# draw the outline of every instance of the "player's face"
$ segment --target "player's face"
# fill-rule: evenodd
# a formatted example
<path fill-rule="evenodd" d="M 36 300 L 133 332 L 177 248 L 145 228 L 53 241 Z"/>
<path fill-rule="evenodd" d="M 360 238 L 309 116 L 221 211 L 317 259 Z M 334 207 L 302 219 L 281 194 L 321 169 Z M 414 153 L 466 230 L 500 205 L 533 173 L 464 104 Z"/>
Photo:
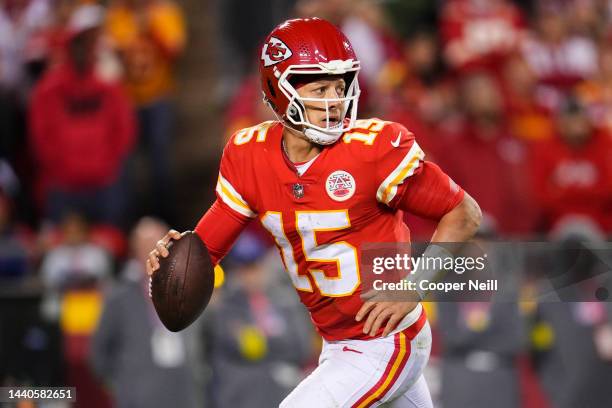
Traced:
<path fill-rule="evenodd" d="M 319 102 L 310 100 L 305 102 L 306 114 L 309 121 L 314 125 L 325 128 L 339 125 L 343 116 L 343 103 L 338 100 L 333 100 L 345 97 L 346 85 L 345 80 L 340 77 L 329 77 L 331 78 L 318 79 L 298 88 L 297 91 L 300 96 L 304 98 L 312 98 L 323 99 Z"/>

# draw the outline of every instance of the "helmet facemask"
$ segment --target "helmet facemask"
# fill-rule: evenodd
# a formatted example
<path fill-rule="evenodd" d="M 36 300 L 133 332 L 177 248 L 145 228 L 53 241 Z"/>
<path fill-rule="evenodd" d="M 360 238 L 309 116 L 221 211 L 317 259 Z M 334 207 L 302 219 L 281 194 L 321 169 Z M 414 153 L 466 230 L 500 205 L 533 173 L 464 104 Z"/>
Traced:
<path fill-rule="evenodd" d="M 287 98 L 289 102 L 285 113 L 282 119 L 288 126 L 303 133 L 311 142 L 323 145 L 328 145 L 337 141 L 343 133 L 353 128 L 357 115 L 358 100 L 360 93 L 358 82 L 359 61 L 347 60 L 338 60 L 325 63 L 306 65 L 297 65 L 289 66 L 280 77 L 278 82 L 279 88 Z M 315 75 L 320 76 L 321 74 L 332 75 L 345 75 L 346 87 L 345 96 L 337 98 L 323 98 L 301 97 L 293 85 L 289 82 L 289 77 L 293 75 Z M 325 127 L 318 126 L 310 122 L 306 114 L 306 107 L 308 103 L 324 104 L 327 119 Z M 340 103 L 341 111 L 336 124 L 330 125 L 330 106 Z"/>

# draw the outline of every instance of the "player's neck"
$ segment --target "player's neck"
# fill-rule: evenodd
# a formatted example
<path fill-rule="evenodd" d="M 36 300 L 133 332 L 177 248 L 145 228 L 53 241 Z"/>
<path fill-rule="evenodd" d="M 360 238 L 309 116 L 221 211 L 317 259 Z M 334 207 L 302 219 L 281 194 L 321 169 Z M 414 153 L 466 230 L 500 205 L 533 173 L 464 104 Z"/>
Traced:
<path fill-rule="evenodd" d="M 283 132 L 284 147 L 289 160 L 294 163 L 299 163 L 306 162 L 314 158 L 321 152 L 322 148 L 321 146 L 313 143 L 296 134 L 292 129 L 285 128 Z"/>

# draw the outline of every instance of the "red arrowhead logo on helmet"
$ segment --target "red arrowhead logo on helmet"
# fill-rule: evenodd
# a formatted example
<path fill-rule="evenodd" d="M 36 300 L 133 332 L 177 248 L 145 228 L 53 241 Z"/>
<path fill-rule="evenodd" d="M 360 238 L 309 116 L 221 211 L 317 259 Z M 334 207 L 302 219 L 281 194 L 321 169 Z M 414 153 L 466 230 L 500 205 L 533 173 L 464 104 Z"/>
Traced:
<path fill-rule="evenodd" d="M 279 39 L 272 36 L 267 43 L 263 46 L 261 58 L 264 62 L 264 66 L 267 67 L 276 64 L 285 60 L 291 57 L 292 53 L 288 46 Z"/>

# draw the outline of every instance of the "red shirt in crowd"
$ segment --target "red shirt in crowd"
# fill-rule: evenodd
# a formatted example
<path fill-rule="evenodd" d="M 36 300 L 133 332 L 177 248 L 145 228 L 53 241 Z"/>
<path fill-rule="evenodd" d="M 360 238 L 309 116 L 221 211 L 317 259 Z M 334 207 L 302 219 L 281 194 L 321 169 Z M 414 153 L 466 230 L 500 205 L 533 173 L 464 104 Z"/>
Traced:
<path fill-rule="evenodd" d="M 451 66 L 460 71 L 471 70 L 496 70 L 503 61 L 502 57 L 508 55 L 517 48 L 523 34 L 524 22 L 520 10 L 510 2 L 505 0 L 489 0 L 485 2 L 477 2 L 470 0 L 449 0 L 443 8 L 440 21 L 440 30 L 444 46 L 444 55 Z"/>
<path fill-rule="evenodd" d="M 559 137 L 555 137 L 550 140 L 544 141 L 534 147 L 532 158 L 532 166 L 538 206 L 542 209 L 546 223 L 546 227 L 551 228 L 564 217 L 579 215 L 588 217 L 600 226 L 606 232 L 612 232 L 612 140 L 607 133 L 595 132 L 592 138 L 585 145 L 578 147 L 571 147 Z"/>
<path fill-rule="evenodd" d="M 586 37 L 572 36 L 562 40 L 561 42 L 551 44 L 533 35 L 525 39 L 522 49 L 523 56 L 537 76 L 540 83 L 554 90 L 565 91 L 569 90 L 581 81 L 594 75 L 597 70 L 597 50 L 593 41 Z"/>
<path fill-rule="evenodd" d="M 522 235 L 532 231 L 535 210 L 530 187 L 528 169 L 528 157 L 526 146 L 520 141 L 508 135 L 505 130 L 506 126 L 500 126 L 485 137 L 479 134 L 475 128 L 466 122 L 462 125 L 459 133 L 449 136 L 448 147 L 438 158 L 442 166 L 479 204 L 484 214 L 495 223 L 493 225 L 501 235 Z"/>
<path fill-rule="evenodd" d="M 97 78 L 93 71 L 79 76 L 69 63 L 63 63 L 50 71 L 43 77 L 34 90 L 30 108 L 29 122 L 32 146 L 44 186 L 66 189 L 93 188 L 106 186 L 115 181 L 118 176 L 122 161 L 134 142 L 136 130 L 135 118 L 129 101 L 118 85 L 107 83 Z"/>

